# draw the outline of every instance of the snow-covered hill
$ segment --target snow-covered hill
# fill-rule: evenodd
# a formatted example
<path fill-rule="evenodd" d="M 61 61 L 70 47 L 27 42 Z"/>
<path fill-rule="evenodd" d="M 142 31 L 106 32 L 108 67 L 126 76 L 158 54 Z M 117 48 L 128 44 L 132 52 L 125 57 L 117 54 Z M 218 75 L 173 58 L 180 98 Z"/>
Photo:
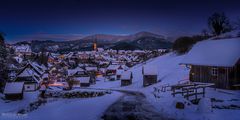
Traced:
<path fill-rule="evenodd" d="M 151 59 L 144 64 L 139 64 L 131 68 L 129 71 L 132 71 L 133 75 L 133 84 L 122 88 L 126 89 L 136 89 L 143 88 L 143 86 L 142 79 L 143 81 L 142 68 L 144 66 L 152 67 L 156 69 L 157 69 L 158 75 L 158 80 L 162 82 L 158 82 L 160 83 L 155 85 L 166 84 L 167 84 L 171 85 L 176 84 L 181 80 L 188 79 L 188 76 L 189 70 L 183 66 L 180 66 L 179 64 L 184 57 L 184 55 L 180 56 L 175 55 L 174 53 L 171 53 L 166 55 Z M 117 81 L 107 82 L 102 81 L 93 86 L 93 88 L 105 88 L 103 89 L 110 88 L 117 88 L 121 87 L 120 85 L 120 81 Z"/>

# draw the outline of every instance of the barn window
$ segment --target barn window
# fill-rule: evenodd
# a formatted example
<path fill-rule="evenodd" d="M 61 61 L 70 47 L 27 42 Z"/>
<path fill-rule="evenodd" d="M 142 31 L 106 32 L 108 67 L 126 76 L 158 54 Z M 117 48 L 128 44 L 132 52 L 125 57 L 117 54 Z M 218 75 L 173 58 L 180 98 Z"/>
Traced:
<path fill-rule="evenodd" d="M 218 68 L 212 68 L 212 76 L 217 76 L 218 74 Z"/>

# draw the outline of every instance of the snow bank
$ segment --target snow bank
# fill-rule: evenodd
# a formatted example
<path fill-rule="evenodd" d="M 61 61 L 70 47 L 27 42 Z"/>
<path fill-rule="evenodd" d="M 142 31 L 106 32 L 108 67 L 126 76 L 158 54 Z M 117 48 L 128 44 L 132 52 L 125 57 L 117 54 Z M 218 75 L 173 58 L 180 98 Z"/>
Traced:
<path fill-rule="evenodd" d="M 0 100 L 0 106 L 1 104 L 0 110 L 1 114 L 0 115 L 0 120 L 17 120 L 21 119 L 22 120 L 82 120 L 80 119 L 89 120 L 95 120 L 100 119 L 103 114 L 107 109 L 107 108 L 120 98 L 123 94 L 118 92 L 113 92 L 113 94 L 109 94 L 99 97 L 94 98 L 70 99 L 54 99 L 44 105 L 41 106 L 37 109 L 27 114 L 22 115 L 18 115 L 17 116 L 16 111 L 21 110 L 21 109 L 26 107 L 31 102 L 28 100 L 24 100 L 22 101 L 9 103 L 7 104 Z"/>
<path fill-rule="evenodd" d="M 211 113 L 212 111 L 212 104 L 210 99 L 208 98 L 204 98 L 200 99 L 198 106 L 197 111 L 201 113 Z"/>

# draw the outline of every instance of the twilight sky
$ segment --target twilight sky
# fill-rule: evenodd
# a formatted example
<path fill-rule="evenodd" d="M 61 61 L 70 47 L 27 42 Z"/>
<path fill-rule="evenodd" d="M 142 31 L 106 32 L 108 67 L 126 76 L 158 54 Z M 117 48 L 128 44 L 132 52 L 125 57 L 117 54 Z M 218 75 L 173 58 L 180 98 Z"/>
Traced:
<path fill-rule="evenodd" d="M 147 31 L 169 36 L 177 36 L 201 33 L 202 29 L 207 28 L 207 18 L 214 12 L 224 12 L 231 20 L 235 20 L 240 17 L 240 1 L 236 0 L 164 0 L 89 0 L 1 0 L 0 7 L 0 30 L 6 34 L 6 38 L 8 42 L 23 40 L 38 39 L 57 39 L 61 40 L 68 39 L 77 39 L 84 35 L 100 33 L 109 34 L 130 34 L 142 31 Z"/>

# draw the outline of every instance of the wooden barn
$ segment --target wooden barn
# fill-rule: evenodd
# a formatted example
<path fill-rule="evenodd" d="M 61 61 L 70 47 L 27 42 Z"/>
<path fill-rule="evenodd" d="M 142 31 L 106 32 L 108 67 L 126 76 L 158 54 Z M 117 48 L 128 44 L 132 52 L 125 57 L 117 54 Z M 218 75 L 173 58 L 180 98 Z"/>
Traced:
<path fill-rule="evenodd" d="M 90 77 L 77 77 L 76 76 L 75 81 L 77 81 L 77 82 L 80 86 L 81 87 L 89 87 L 90 85 Z"/>
<path fill-rule="evenodd" d="M 121 76 L 121 86 L 127 86 L 132 84 L 132 79 L 133 77 L 132 72 L 128 71 L 124 72 Z"/>
<path fill-rule="evenodd" d="M 190 73 L 189 75 L 190 81 L 194 82 L 215 83 L 215 87 L 225 89 L 235 89 L 239 88 L 240 84 L 240 38 L 230 38 L 232 39 L 212 40 L 208 40 L 200 42 L 193 46 L 193 47 L 186 56 L 183 60 L 181 64 L 183 64 L 190 68 Z"/>
<path fill-rule="evenodd" d="M 9 82 L 11 83 L 6 83 L 4 90 L 5 98 L 10 100 L 14 100 L 23 99 L 23 98 L 24 82 Z"/>
<path fill-rule="evenodd" d="M 153 66 L 145 66 L 142 68 L 143 78 L 143 85 L 144 87 L 157 83 L 157 75 L 158 77 L 157 73 L 157 69 Z"/>

